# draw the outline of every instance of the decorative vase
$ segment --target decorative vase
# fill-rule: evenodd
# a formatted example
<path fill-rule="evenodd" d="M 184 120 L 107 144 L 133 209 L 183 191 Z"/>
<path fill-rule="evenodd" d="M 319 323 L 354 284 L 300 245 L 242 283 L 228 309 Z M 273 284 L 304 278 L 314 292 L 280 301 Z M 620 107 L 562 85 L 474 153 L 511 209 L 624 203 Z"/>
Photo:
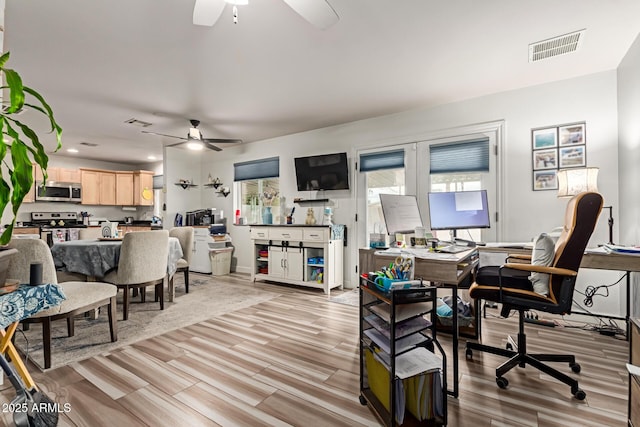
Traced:
<path fill-rule="evenodd" d="M 273 217 L 272 215 L 271 208 L 270 206 L 266 206 L 265 205 L 263 214 L 262 216 L 263 224 L 272 224 Z"/>

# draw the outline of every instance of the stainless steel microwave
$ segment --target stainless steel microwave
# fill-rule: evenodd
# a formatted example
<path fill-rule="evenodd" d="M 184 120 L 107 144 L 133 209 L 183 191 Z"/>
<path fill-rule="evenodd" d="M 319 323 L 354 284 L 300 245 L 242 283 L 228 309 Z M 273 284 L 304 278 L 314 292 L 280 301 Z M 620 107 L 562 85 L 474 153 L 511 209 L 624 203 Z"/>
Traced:
<path fill-rule="evenodd" d="M 75 203 L 80 203 L 82 200 L 81 184 L 77 183 L 73 183 L 55 182 L 51 181 L 44 183 L 41 181 L 36 183 L 36 201 L 70 202 Z"/>

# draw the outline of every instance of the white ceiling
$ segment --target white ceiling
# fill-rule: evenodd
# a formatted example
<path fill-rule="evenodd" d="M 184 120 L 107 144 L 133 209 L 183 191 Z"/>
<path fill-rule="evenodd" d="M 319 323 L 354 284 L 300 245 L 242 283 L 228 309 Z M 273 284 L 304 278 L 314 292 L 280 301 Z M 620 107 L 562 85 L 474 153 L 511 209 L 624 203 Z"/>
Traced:
<path fill-rule="evenodd" d="M 538 0 L 531 2 L 508 0 L 329 0 L 341 20 L 324 32 L 307 23 L 281 0 L 251 0 L 248 6 L 239 6 L 239 23 L 234 26 L 229 5 L 214 28 L 192 25 L 193 0 L 5 0 L 5 51 L 11 51 L 9 66 L 20 72 L 26 84 L 41 92 L 51 104 L 62 127 L 64 148 L 79 147 L 79 157 L 131 163 L 144 163 L 150 153 L 162 157 L 162 144 L 178 140 L 142 134 L 139 128 L 123 123 L 131 117 L 154 124 L 146 130 L 186 137 L 190 118 L 200 119 L 204 138 L 239 138 L 249 142 L 416 108 L 441 104 L 616 68 L 640 30 L 640 0 Z M 530 43 L 582 29 L 587 29 L 583 45 L 577 53 L 530 64 L 527 56 Z M 79 146 L 80 141 L 100 144 L 94 148 Z"/>

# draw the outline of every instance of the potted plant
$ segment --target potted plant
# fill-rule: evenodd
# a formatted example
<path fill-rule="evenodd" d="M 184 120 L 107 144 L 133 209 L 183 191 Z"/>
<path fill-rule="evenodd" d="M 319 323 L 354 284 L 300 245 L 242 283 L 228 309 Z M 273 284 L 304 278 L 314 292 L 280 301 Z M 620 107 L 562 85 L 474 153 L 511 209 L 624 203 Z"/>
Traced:
<path fill-rule="evenodd" d="M 40 167 L 46 180 L 46 171 L 48 163 L 48 157 L 42 144 L 36 132 L 26 124 L 20 121 L 17 116 L 25 107 L 31 110 L 39 112 L 47 118 L 51 127 L 51 132 L 55 132 L 57 143 L 56 151 L 61 148 L 61 134 L 62 130 L 55 120 L 51 108 L 40 94 L 31 88 L 24 85 L 20 76 L 16 71 L 6 67 L 10 54 L 7 52 L 0 55 L 0 71 L 4 78 L 4 83 L 1 89 L 8 89 L 8 99 L 4 100 L 0 113 L 0 124 L 3 139 L 0 145 L 0 217 L 10 202 L 13 214 L 12 219 L 0 236 L 0 245 L 7 245 L 11 238 L 18 210 L 34 183 L 33 172 L 33 163 Z M 8 265 L 7 255 L 0 254 L 0 286 L 4 283 L 6 277 L 2 277 L 2 272 L 6 272 Z M 10 151 L 11 162 L 6 161 Z M 2 267 L 3 261 L 6 266 Z"/>

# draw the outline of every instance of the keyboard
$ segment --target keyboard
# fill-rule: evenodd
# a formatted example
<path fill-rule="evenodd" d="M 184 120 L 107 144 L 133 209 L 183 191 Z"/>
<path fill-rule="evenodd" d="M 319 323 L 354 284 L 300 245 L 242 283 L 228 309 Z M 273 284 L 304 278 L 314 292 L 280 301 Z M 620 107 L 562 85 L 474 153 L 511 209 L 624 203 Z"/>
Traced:
<path fill-rule="evenodd" d="M 438 247 L 437 250 L 438 252 L 449 253 L 457 253 L 465 251 L 472 249 L 472 248 L 465 246 L 450 245 L 448 246 Z"/>

